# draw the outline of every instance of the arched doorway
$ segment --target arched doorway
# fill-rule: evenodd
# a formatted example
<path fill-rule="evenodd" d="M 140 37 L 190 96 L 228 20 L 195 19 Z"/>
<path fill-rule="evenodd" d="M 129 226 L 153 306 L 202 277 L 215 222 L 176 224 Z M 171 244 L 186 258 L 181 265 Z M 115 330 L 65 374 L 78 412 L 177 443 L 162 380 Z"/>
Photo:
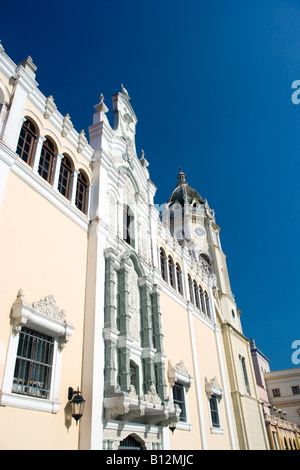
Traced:
<path fill-rule="evenodd" d="M 123 441 L 121 441 L 118 447 L 118 450 L 142 450 L 142 448 L 141 443 L 136 440 L 132 435 L 128 435 Z"/>

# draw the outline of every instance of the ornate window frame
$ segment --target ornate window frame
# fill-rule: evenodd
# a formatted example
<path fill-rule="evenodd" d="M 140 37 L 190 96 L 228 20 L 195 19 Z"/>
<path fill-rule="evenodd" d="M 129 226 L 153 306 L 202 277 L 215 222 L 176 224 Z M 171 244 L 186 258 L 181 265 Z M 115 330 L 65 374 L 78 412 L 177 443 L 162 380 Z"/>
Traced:
<path fill-rule="evenodd" d="M 72 335 L 74 331 L 74 326 L 66 320 L 65 314 L 63 310 L 59 310 L 52 295 L 49 295 L 37 302 L 30 304 L 24 299 L 23 291 L 19 290 L 17 297 L 11 309 L 11 321 L 12 325 L 8 348 L 3 384 L 1 393 L 0 404 L 6 406 L 10 406 L 54 413 L 58 413 L 60 409 L 59 394 L 61 370 L 62 351 Z M 14 372 L 19 341 L 19 333 L 24 325 L 31 329 L 49 335 L 54 339 L 54 347 L 50 393 L 48 399 L 41 398 L 24 395 L 12 392 Z"/>
<path fill-rule="evenodd" d="M 183 385 L 184 399 L 186 414 L 186 422 L 178 421 L 175 428 L 182 430 L 186 430 L 190 431 L 192 429 L 192 425 L 190 421 L 190 417 L 188 399 L 187 394 L 193 382 L 193 378 L 188 372 L 182 359 L 179 363 L 173 366 L 169 360 L 168 371 L 168 376 L 170 387 L 170 400 L 173 401 L 173 387 L 175 383 L 179 383 L 179 384 Z"/>

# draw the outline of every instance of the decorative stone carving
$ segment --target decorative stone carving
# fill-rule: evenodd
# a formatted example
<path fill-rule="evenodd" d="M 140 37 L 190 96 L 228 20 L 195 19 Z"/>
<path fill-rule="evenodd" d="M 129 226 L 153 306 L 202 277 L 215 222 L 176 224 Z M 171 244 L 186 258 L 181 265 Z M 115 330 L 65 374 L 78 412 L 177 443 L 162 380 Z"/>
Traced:
<path fill-rule="evenodd" d="M 42 299 L 38 302 L 34 302 L 33 304 L 33 308 L 38 311 L 52 318 L 56 319 L 60 321 L 65 322 L 65 315 L 63 310 L 59 310 L 59 309 L 56 305 L 53 295 L 49 295 Z"/>
<path fill-rule="evenodd" d="M 144 150 L 141 150 L 141 154 L 140 152 L 141 157 L 140 162 L 143 168 L 147 168 L 149 166 L 149 162 L 146 160 Z"/>
<path fill-rule="evenodd" d="M 182 374 L 188 376 L 189 374 L 185 366 L 183 361 L 182 360 L 177 364 L 175 365 L 175 369 Z"/>
<path fill-rule="evenodd" d="M 64 117 L 62 129 L 61 135 L 64 137 L 68 134 L 73 127 L 73 125 L 70 119 L 69 113 L 68 115 L 67 113 Z"/>
<path fill-rule="evenodd" d="M 132 386 L 131 384 L 130 389 L 128 393 L 128 396 L 132 399 L 138 399 L 138 397 L 136 393 L 136 390 L 133 384 Z"/>
<path fill-rule="evenodd" d="M 168 368 L 168 377 L 171 388 L 173 386 L 175 382 L 179 381 L 179 382 L 184 384 L 186 388 L 187 392 L 188 391 L 193 381 L 193 377 L 189 374 L 187 369 L 182 359 L 179 363 L 174 366 L 172 366 L 171 361 L 169 361 Z"/>
<path fill-rule="evenodd" d="M 22 326 L 26 325 L 28 321 L 33 325 L 39 325 L 53 332 L 53 335 L 57 337 L 58 341 L 58 346 L 60 350 L 63 349 L 73 333 L 74 329 L 73 325 L 67 321 L 63 310 L 59 310 L 52 295 L 47 296 L 38 302 L 35 302 L 31 305 L 25 301 L 22 289 L 18 291 L 17 297 L 11 309 L 11 316 L 13 324 L 13 334 L 16 335 L 20 332 Z"/>
<path fill-rule="evenodd" d="M 145 401 L 154 405 L 161 405 L 162 402 L 160 398 L 157 394 L 156 389 L 154 385 L 152 385 L 151 384 L 150 389 L 146 395 L 144 397 Z"/>
<path fill-rule="evenodd" d="M 79 133 L 78 143 L 77 152 L 80 153 L 81 153 L 87 144 L 88 143 L 86 138 L 84 130 L 81 130 L 80 135 Z"/>
<path fill-rule="evenodd" d="M 128 298 L 128 304 L 130 319 L 130 333 L 133 338 L 138 342 L 140 342 L 140 314 L 139 307 L 140 303 L 139 296 L 138 280 L 138 276 L 134 268 L 133 263 L 129 263 L 131 264 L 128 274 L 128 289 L 129 293 Z"/>
<path fill-rule="evenodd" d="M 216 395 L 220 401 L 223 395 L 223 391 L 218 382 L 216 377 L 215 377 L 209 381 L 206 376 L 205 378 L 205 387 L 206 393 L 209 399 L 210 399 L 212 395 Z"/>
<path fill-rule="evenodd" d="M 44 114 L 45 119 L 49 119 L 51 115 L 55 112 L 57 108 L 54 102 L 53 96 L 51 95 L 50 94 L 46 101 L 45 109 Z"/>

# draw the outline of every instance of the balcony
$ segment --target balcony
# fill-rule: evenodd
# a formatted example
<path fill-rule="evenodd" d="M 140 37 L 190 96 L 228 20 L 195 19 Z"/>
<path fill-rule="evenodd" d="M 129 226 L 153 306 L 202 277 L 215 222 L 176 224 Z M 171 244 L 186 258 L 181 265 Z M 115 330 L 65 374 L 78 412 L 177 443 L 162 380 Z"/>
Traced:
<path fill-rule="evenodd" d="M 157 394 L 154 386 L 151 387 L 149 392 L 145 395 L 138 396 L 135 391 L 135 389 L 132 385 L 130 392 L 124 392 L 114 393 L 113 396 L 104 398 L 105 418 L 107 420 L 117 420 L 165 427 L 171 423 L 179 421 L 179 417 L 181 411 L 179 407 L 168 401 L 163 402 Z"/>

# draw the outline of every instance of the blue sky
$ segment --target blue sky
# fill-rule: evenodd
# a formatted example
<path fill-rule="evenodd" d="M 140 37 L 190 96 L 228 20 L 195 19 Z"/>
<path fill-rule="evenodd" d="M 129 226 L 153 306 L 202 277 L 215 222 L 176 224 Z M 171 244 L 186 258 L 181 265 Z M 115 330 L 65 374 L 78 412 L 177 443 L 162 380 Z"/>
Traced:
<path fill-rule="evenodd" d="M 188 183 L 194 187 L 216 212 L 216 219 L 221 228 L 221 243 L 227 259 L 231 285 L 238 307 L 242 312 L 243 332 L 249 338 L 254 338 L 258 347 L 270 360 L 271 370 L 297 367 L 292 362 L 292 341 L 300 340 L 299 315 L 299 237 L 300 106 L 292 103 L 292 82 L 300 79 L 300 3 L 296 0 L 227 0 L 146 1 L 130 0 L 125 2 L 111 0 L 32 2 L 16 1 L 2 4 L 0 38 L 7 54 L 18 64 L 30 54 L 37 67 L 37 80 L 44 95 L 53 95 L 60 113 L 69 113 L 76 130 L 88 130 L 100 93 L 104 95 L 112 125 L 112 95 L 121 90 L 121 82 L 127 88 L 138 119 L 136 140 L 137 152 L 144 148 L 152 181 L 158 188 L 155 203 L 163 204 L 176 186 L 179 165 L 186 174 Z"/>

